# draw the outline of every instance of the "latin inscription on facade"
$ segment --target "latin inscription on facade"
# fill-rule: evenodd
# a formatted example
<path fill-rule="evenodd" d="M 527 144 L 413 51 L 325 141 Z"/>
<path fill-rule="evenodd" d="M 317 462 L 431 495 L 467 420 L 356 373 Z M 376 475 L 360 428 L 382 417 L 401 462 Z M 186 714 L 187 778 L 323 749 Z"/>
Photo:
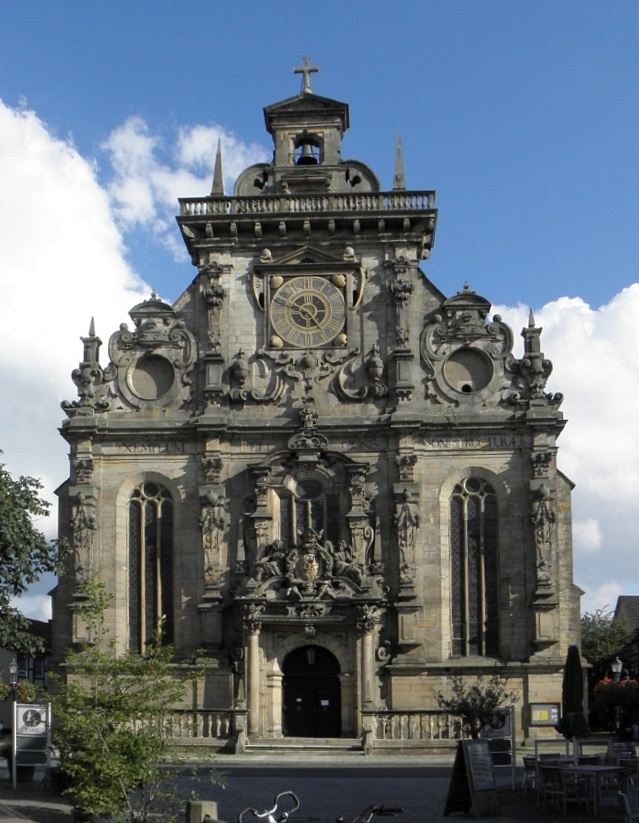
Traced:
<path fill-rule="evenodd" d="M 428 448 L 440 450 L 444 449 L 482 449 L 486 450 L 503 449 L 511 449 L 520 448 L 522 444 L 521 437 L 507 434 L 502 435 L 441 437 L 433 436 L 424 437 L 423 444 Z"/>
<path fill-rule="evenodd" d="M 522 437 L 504 433 L 503 435 L 476 436 L 472 435 L 466 436 L 427 436 L 422 440 L 415 438 L 416 442 L 422 444 L 428 449 L 439 450 L 461 450 L 466 449 L 479 450 L 516 449 L 522 447 Z M 343 441 L 341 445 L 344 450 L 381 450 L 386 447 L 386 442 L 381 439 L 353 439 Z"/>
<path fill-rule="evenodd" d="M 113 453 L 136 454 L 183 454 L 187 452 L 187 447 L 185 443 L 164 441 L 159 442 L 136 443 L 122 442 L 116 442 L 109 444 L 106 450 Z"/>

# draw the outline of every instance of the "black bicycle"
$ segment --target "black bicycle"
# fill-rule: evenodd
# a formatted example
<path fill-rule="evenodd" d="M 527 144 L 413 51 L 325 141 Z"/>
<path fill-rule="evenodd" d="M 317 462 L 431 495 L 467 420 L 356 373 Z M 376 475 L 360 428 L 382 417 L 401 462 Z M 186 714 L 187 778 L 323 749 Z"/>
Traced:
<path fill-rule="evenodd" d="M 352 823 L 370 823 L 370 822 L 374 816 L 395 816 L 404 812 L 402 807 L 390 807 L 382 805 L 369 805 L 366 809 L 353 819 Z M 336 823 L 344 823 L 344 818 L 338 817 L 336 819 Z"/>

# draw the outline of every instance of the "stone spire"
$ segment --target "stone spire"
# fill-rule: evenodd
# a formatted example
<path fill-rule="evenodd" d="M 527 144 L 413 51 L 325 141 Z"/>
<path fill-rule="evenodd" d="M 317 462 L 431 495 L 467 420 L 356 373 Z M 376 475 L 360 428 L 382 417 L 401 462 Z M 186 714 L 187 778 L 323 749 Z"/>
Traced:
<path fill-rule="evenodd" d="M 81 338 L 84 346 L 84 353 L 83 357 L 85 363 L 97 363 L 99 360 L 99 350 L 102 341 L 96 336 L 95 329 L 95 324 L 94 317 L 92 317 L 90 323 L 88 335 L 89 336 Z"/>
<path fill-rule="evenodd" d="M 211 194 L 212 196 L 219 195 L 224 195 L 223 173 L 222 164 L 221 141 L 219 137 L 218 139 L 212 187 Z"/>
<path fill-rule="evenodd" d="M 401 135 L 398 135 L 396 147 L 395 164 L 393 182 L 393 190 L 406 190 L 404 171 L 403 156 L 401 137 Z"/>

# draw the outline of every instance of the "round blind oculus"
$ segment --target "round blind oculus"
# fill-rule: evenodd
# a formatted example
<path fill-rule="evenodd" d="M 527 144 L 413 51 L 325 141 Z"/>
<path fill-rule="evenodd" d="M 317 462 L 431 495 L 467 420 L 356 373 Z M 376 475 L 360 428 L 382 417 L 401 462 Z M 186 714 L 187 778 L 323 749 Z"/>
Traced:
<path fill-rule="evenodd" d="M 130 374 L 129 381 L 131 389 L 136 396 L 146 401 L 153 401 L 161 398 L 172 388 L 175 377 L 175 372 L 171 363 L 164 357 L 157 355 L 145 355 L 136 362 Z"/>
<path fill-rule="evenodd" d="M 484 353 L 475 349 L 461 349 L 452 353 L 447 359 L 443 368 L 443 376 L 450 387 L 461 393 L 474 393 L 480 391 L 486 387 L 492 379 L 494 371 L 492 362 Z"/>

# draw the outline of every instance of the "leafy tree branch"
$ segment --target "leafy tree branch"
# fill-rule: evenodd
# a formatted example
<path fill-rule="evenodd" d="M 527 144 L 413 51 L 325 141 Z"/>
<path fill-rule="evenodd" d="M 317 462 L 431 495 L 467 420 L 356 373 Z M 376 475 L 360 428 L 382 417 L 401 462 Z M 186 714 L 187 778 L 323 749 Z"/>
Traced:
<path fill-rule="evenodd" d="M 21 595 L 44 574 L 57 572 L 68 547 L 64 541 L 48 541 L 33 523 L 48 515 L 49 504 L 40 497 L 42 486 L 39 480 L 31 477 L 21 477 L 14 479 L 4 464 L 0 464 L 0 585 L 0 647 L 27 654 L 42 650 L 42 641 L 31 634 L 29 622 L 11 603 L 11 599 Z"/>

